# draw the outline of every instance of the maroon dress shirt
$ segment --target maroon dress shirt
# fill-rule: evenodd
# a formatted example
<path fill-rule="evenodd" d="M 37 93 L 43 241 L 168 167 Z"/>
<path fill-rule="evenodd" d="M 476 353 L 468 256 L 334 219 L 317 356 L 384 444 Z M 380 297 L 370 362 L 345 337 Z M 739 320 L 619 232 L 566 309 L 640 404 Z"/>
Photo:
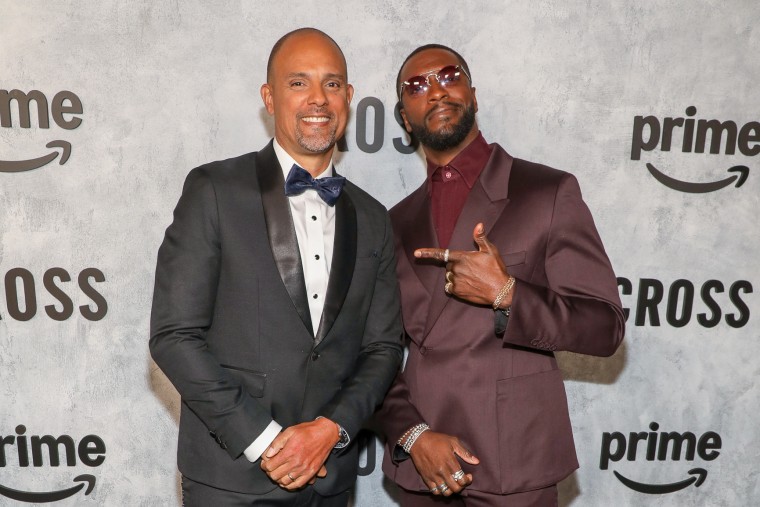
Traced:
<path fill-rule="evenodd" d="M 463 208 L 470 191 L 480 175 L 482 170 L 491 156 L 492 147 L 488 145 L 481 133 L 448 164 L 444 166 L 434 166 L 429 160 L 427 164 L 428 182 L 428 191 L 431 197 L 431 208 L 432 218 L 438 240 L 439 247 L 444 248 L 448 246 L 458 218 Z"/>

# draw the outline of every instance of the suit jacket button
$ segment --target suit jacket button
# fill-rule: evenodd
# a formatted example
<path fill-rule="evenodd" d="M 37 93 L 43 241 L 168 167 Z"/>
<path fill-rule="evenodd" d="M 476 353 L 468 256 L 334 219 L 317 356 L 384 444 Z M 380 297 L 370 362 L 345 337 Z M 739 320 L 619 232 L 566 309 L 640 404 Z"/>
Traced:
<path fill-rule="evenodd" d="M 424 346 L 420 346 L 419 350 L 420 352 L 420 354 L 425 355 L 427 353 L 428 349 L 428 347 Z"/>
<path fill-rule="evenodd" d="M 209 435 L 216 440 L 217 438 L 217 436 L 215 432 L 213 431 L 209 431 Z"/>
<path fill-rule="evenodd" d="M 311 357 L 312 361 L 316 361 L 320 356 L 320 354 L 316 352 L 314 352 Z"/>

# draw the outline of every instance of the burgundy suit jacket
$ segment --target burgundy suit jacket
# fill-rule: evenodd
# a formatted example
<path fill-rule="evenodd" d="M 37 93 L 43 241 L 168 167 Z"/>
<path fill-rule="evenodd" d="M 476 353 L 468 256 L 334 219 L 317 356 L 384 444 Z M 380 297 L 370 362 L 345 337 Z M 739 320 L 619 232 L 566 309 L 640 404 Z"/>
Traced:
<path fill-rule="evenodd" d="M 435 431 L 457 436 L 482 461 L 477 467 L 463 463 L 463 470 L 475 474 L 470 489 L 503 494 L 531 490 L 557 483 L 578 468 L 563 382 L 553 351 L 558 350 L 601 356 L 612 355 L 624 337 L 624 318 L 614 273 L 576 180 L 571 174 L 512 157 L 496 144 L 491 157 L 469 195 L 449 245 L 451 249 L 473 250 L 472 230 L 482 220 L 489 240 L 497 246 L 510 274 L 516 278 L 516 291 L 505 333 L 496 335 L 493 309 L 464 302 L 444 294 L 445 270 L 439 265 L 414 259 L 415 248 L 437 246 L 426 182 L 391 210 L 405 330 L 410 341 L 407 364 L 392 386 L 377 417 L 388 443 L 382 470 L 405 490 L 427 490 L 411 460 L 395 443 L 409 427 L 424 421 Z"/>

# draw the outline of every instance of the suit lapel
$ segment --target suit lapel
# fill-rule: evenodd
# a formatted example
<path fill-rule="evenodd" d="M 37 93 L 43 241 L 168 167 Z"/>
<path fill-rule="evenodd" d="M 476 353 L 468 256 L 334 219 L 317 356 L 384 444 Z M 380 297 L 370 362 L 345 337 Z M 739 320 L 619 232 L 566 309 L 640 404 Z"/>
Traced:
<path fill-rule="evenodd" d="M 497 220 L 502 214 L 509 201 L 508 194 L 508 183 L 512 162 L 512 158 L 500 146 L 496 145 L 489 160 L 477 181 L 471 190 L 456 224 L 449 247 L 453 250 L 472 250 L 476 248 L 472 238 L 473 229 L 478 222 L 483 222 L 486 235 L 490 232 Z M 431 300 L 426 323 L 424 337 L 426 337 L 446 306 L 452 298 L 445 293 L 443 289 L 445 282 L 445 268 L 439 268 L 432 285 Z"/>
<path fill-rule="evenodd" d="M 284 193 L 284 177 L 273 148 L 272 141 L 256 155 L 256 171 L 259 182 L 269 241 L 274 260 L 283 283 L 303 323 L 312 335 L 314 334 L 312 326 L 302 265 L 295 231 L 287 198 Z"/>
<path fill-rule="evenodd" d="M 431 215 L 431 204 L 426 182 L 422 184 L 412 195 L 408 205 L 404 210 L 405 215 L 400 234 L 405 253 L 414 272 L 428 292 L 432 295 L 434 289 L 434 285 L 440 274 L 440 268 L 435 262 L 422 261 L 414 257 L 414 250 L 421 248 L 434 248 L 439 246 Z"/>
<path fill-rule="evenodd" d="M 481 203 L 480 207 L 465 205 L 459 221 L 464 221 L 462 234 L 466 235 L 469 241 L 469 245 L 473 246 L 472 237 L 472 230 L 478 221 L 483 221 L 487 236 L 504 211 L 509 202 L 509 180 L 514 159 L 499 145 L 495 145 L 492 155 L 479 180 L 479 189 L 485 194 L 479 199 Z"/>
<path fill-rule="evenodd" d="M 335 205 L 336 209 L 335 235 L 332 262 L 323 312 L 318 331 L 315 338 L 316 345 L 320 343 L 327 335 L 332 327 L 342 307 L 352 279 L 356 260 L 357 240 L 357 221 L 355 208 L 350 196 L 350 192 L 346 186 Z"/>

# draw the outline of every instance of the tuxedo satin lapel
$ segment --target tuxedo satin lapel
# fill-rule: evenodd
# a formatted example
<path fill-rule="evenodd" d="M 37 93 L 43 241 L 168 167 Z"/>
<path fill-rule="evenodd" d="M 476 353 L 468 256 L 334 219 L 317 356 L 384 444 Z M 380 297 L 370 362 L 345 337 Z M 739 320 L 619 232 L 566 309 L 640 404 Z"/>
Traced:
<path fill-rule="evenodd" d="M 342 307 L 352 279 L 356 260 L 357 242 L 357 221 L 355 208 L 348 191 L 345 187 L 335 206 L 336 212 L 335 236 L 332 262 L 323 312 L 318 331 L 315 338 L 316 344 L 320 343 L 330 331 Z"/>
<path fill-rule="evenodd" d="M 432 219 L 430 200 L 427 189 L 427 182 L 414 192 L 412 200 L 406 208 L 407 216 L 403 222 L 404 226 L 400 232 L 406 255 L 415 273 L 428 292 L 432 294 L 435 283 L 440 274 L 440 267 L 435 263 L 428 261 L 422 261 L 414 257 L 414 250 L 421 248 L 438 248 L 438 242 Z"/>
<path fill-rule="evenodd" d="M 261 194 L 269 241 L 274 260 L 284 285 L 302 321 L 313 336 L 314 333 L 311 322 L 303 270 L 295 231 L 287 198 L 284 193 L 284 177 L 271 143 L 256 155 L 256 170 L 261 190 Z"/>
<path fill-rule="evenodd" d="M 469 194 L 455 227 L 449 247 L 452 250 L 473 250 L 477 248 L 473 240 L 473 231 L 476 224 L 482 221 L 487 235 L 503 212 L 509 201 L 508 196 L 508 181 L 513 159 L 499 146 L 495 147 L 489 160 Z M 445 282 L 445 268 L 440 270 L 438 278 L 434 287 L 438 287 L 439 291 L 433 290 L 426 326 L 426 337 L 446 306 L 452 298 L 445 293 L 443 289 Z"/>

